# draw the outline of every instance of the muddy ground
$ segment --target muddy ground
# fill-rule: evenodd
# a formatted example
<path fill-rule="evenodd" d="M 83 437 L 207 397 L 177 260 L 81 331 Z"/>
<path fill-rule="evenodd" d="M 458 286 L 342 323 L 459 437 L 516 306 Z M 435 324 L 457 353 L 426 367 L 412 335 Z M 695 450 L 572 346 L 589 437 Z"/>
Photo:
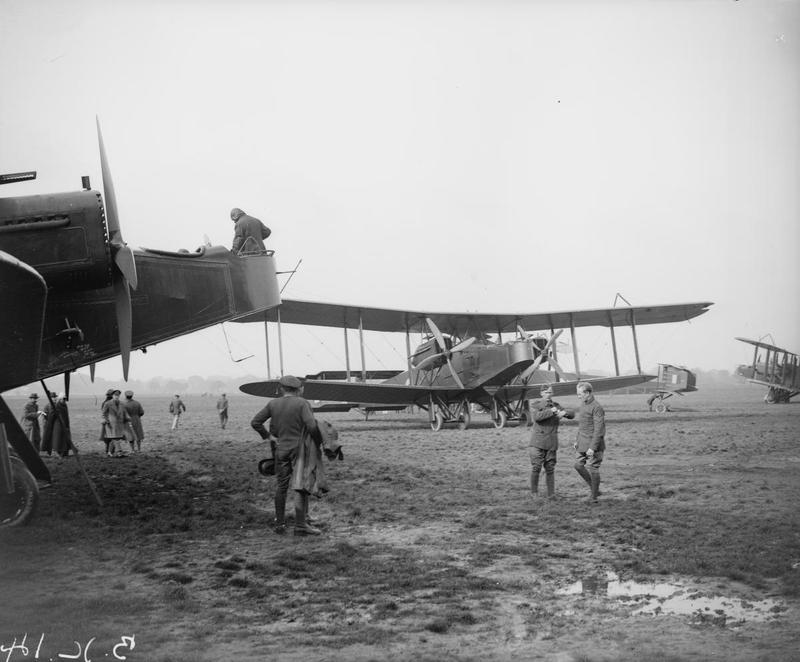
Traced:
<path fill-rule="evenodd" d="M 606 407 L 608 431 L 600 505 L 587 503 L 587 490 L 571 466 L 574 423 L 563 426 L 554 502 L 530 497 L 526 430 L 517 427 L 495 430 L 486 416 L 474 416 L 470 430 L 429 431 L 425 414 L 376 415 L 366 423 L 357 413 L 325 416 L 339 427 L 345 459 L 328 464 L 332 492 L 312 505 L 312 515 L 324 532 L 320 538 L 281 537 L 270 531 L 274 479 L 259 476 L 255 465 L 267 450 L 247 424 L 264 401 L 241 395 L 231 398 L 231 424 L 218 430 L 213 397 L 188 396 L 188 410 L 177 432 L 169 431 L 168 398 L 143 398 L 147 437 L 142 454 L 117 459 L 105 457 L 97 440 L 99 403 L 87 398 L 71 401 L 72 424 L 83 463 L 105 504 L 98 508 L 74 458 L 47 458 L 54 486 L 42 492 L 37 516 L 28 526 L 0 533 L 0 661 L 30 659 L 145 660 L 149 662 L 233 660 L 785 660 L 800 659 L 800 403 L 765 406 L 760 388 L 742 384 L 723 390 L 705 389 L 677 400 L 669 414 L 648 413 L 643 396 L 597 396 Z M 24 400 L 11 398 L 11 409 L 21 412 Z"/>

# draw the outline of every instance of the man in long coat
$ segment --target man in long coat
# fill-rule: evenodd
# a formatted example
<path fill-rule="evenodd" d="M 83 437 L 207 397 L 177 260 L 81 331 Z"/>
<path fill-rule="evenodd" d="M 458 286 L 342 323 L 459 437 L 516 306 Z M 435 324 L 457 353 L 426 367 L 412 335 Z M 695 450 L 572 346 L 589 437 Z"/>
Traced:
<path fill-rule="evenodd" d="M 39 410 L 38 401 L 38 394 L 30 393 L 28 402 L 25 405 L 22 418 L 23 429 L 37 452 L 41 450 L 41 431 L 39 423 L 39 417 L 43 412 Z"/>
<path fill-rule="evenodd" d="M 102 413 L 102 419 L 105 437 L 111 442 L 109 456 L 120 457 L 124 455 L 121 442 L 125 437 L 125 430 L 130 418 L 123 404 L 119 398 L 121 391 L 115 388 L 112 393 L 112 398 L 103 404 Z"/>
<path fill-rule="evenodd" d="M 144 414 L 143 406 L 137 400 L 133 399 L 134 392 L 128 389 L 125 393 L 125 400 L 123 404 L 130 419 L 127 429 L 129 443 L 132 451 L 141 451 L 141 444 L 144 439 L 143 427 L 141 422 L 141 418 Z"/>

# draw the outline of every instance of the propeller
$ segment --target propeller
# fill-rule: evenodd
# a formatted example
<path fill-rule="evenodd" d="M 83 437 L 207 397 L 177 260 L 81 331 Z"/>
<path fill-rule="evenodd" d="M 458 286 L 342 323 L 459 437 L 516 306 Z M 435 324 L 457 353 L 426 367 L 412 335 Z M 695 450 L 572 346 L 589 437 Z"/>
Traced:
<path fill-rule="evenodd" d="M 114 293 L 120 350 L 122 361 L 124 378 L 127 382 L 132 340 L 132 310 L 130 289 L 137 289 L 138 281 L 133 251 L 124 241 L 120 227 L 115 193 L 110 169 L 106 155 L 99 119 L 96 119 L 103 182 L 106 219 L 114 264 L 112 271 L 112 282 Z"/>
<path fill-rule="evenodd" d="M 438 353 L 425 358 L 417 365 L 417 369 L 424 369 L 425 365 L 432 363 L 443 357 L 448 365 L 451 374 L 461 390 L 465 388 L 462 381 L 457 374 L 451 362 L 451 356 L 456 353 L 462 351 L 475 342 L 475 337 L 469 337 L 448 350 L 444 337 L 436 325 L 429 317 L 425 319 L 438 345 L 442 351 Z"/>
<path fill-rule="evenodd" d="M 545 358 L 548 358 L 548 352 L 553 343 L 554 343 L 563 331 L 563 329 L 560 329 L 552 335 L 548 340 L 546 344 L 534 361 L 529 370 L 532 374 L 539 366 Z M 552 362 L 552 358 L 547 359 Z"/>

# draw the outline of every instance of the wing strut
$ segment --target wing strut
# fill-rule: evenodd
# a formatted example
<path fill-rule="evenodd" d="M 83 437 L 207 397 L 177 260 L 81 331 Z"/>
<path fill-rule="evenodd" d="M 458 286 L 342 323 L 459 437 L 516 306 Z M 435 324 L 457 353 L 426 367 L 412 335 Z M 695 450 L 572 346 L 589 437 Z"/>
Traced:
<path fill-rule="evenodd" d="M 360 354 L 361 360 L 361 378 L 362 382 L 366 383 L 365 351 L 364 353 L 363 325 L 362 314 L 359 309 L 359 324 L 358 328 L 359 332 Z"/>
<path fill-rule="evenodd" d="M 612 343 L 612 347 L 615 369 L 616 376 L 620 376 L 619 366 L 618 361 L 618 357 L 615 334 L 615 329 L 612 317 L 609 311 L 608 316 Z"/>
<path fill-rule="evenodd" d="M 576 376 L 580 380 L 580 371 L 578 354 L 575 333 L 575 329 L 573 315 L 571 312 L 569 316 L 570 320 L 571 342 L 572 342 L 573 354 Z"/>
<path fill-rule="evenodd" d="M 635 313 L 633 309 L 631 309 L 631 325 L 634 347 L 637 369 L 638 374 L 642 374 L 638 344 L 636 330 Z"/>

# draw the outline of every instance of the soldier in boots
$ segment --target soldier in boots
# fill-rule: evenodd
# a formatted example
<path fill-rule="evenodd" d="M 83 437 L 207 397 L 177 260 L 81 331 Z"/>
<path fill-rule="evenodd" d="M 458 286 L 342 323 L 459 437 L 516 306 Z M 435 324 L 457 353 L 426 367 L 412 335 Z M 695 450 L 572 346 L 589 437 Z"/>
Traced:
<path fill-rule="evenodd" d="M 592 385 L 587 382 L 580 382 L 576 388 L 578 397 L 581 403 L 578 413 L 578 434 L 574 447 L 577 452 L 576 460 L 574 467 L 590 488 L 590 501 L 597 504 L 597 499 L 600 494 L 600 466 L 602 462 L 605 445 L 604 439 L 605 431 L 605 420 L 604 409 L 594 398 Z"/>
<path fill-rule="evenodd" d="M 287 375 L 280 378 L 279 383 L 281 397 L 273 399 L 252 419 L 251 425 L 263 439 L 277 438 L 277 454 L 274 454 L 277 483 L 275 497 L 275 519 L 274 528 L 277 533 L 282 534 L 286 532 L 285 517 L 286 497 L 296 463 L 300 444 L 305 431 L 312 435 L 317 434 L 317 424 L 310 405 L 302 396 L 302 382 L 296 377 Z M 295 495 L 295 516 L 294 531 L 295 535 L 319 535 L 320 531 L 308 524 L 308 494 L 297 491 Z M 263 425 L 270 420 L 269 431 Z"/>
<path fill-rule="evenodd" d="M 544 465 L 547 488 L 547 494 L 550 499 L 555 496 L 555 468 L 557 459 L 558 439 L 558 429 L 561 418 L 574 419 L 574 411 L 562 408 L 558 403 L 552 400 L 553 390 L 551 384 L 546 384 L 541 387 L 541 399 L 531 403 L 530 408 L 533 422 L 529 446 L 531 465 L 530 485 L 532 494 L 537 497 L 541 470 Z"/>

